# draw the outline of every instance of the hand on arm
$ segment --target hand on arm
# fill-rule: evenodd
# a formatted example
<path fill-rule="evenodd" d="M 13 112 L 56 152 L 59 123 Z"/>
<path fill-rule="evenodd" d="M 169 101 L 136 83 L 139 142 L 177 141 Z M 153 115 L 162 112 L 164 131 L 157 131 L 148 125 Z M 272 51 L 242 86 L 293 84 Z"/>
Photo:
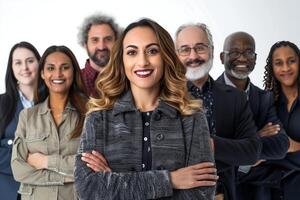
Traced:
<path fill-rule="evenodd" d="M 272 122 L 270 122 L 266 124 L 263 128 L 258 131 L 258 135 L 261 137 L 267 136 L 271 136 L 277 134 L 280 130 L 280 125 L 278 124 L 272 124 Z"/>
<path fill-rule="evenodd" d="M 170 173 L 171 180 L 173 188 L 178 189 L 189 189 L 202 186 L 213 186 L 215 185 L 218 178 L 216 174 L 216 168 L 215 168 L 213 163 L 207 162 L 203 163 L 201 163 L 194 165 L 178 169 L 178 170 L 171 172 Z"/>
<path fill-rule="evenodd" d="M 27 163 L 37 169 L 46 169 L 48 165 L 48 156 L 41 153 L 29 153 L 27 159 Z"/>
<path fill-rule="evenodd" d="M 98 152 L 93 150 L 91 153 L 82 153 L 82 155 L 81 159 L 85 162 L 86 162 L 88 167 L 90 168 L 95 172 L 111 172 L 111 169 L 110 169 L 108 164 L 104 156 Z"/>
<path fill-rule="evenodd" d="M 300 150 L 300 142 L 298 142 L 294 140 L 289 137 L 290 146 L 289 147 L 288 152 L 290 153 L 295 152 Z"/>

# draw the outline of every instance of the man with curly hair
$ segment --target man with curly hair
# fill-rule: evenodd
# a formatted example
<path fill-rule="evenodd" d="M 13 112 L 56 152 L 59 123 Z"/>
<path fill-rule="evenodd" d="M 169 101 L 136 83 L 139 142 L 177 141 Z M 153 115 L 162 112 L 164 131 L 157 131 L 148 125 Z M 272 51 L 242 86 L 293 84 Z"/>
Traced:
<path fill-rule="evenodd" d="M 102 70 L 108 63 L 110 58 L 110 54 L 113 46 L 120 33 L 120 28 L 113 18 L 109 16 L 99 13 L 86 17 L 79 29 L 78 38 L 79 44 L 85 48 L 88 54 L 89 58 L 86 62 L 85 66 L 82 70 L 81 73 L 89 96 L 93 97 L 97 97 L 98 95 L 95 89 L 95 81 L 98 75 Z"/>

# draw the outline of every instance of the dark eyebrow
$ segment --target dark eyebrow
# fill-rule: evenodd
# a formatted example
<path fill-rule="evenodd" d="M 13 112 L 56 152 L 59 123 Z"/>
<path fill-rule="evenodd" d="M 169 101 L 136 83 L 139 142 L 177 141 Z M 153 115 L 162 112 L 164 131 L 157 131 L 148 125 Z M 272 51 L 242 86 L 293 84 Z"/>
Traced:
<path fill-rule="evenodd" d="M 125 48 L 133 48 L 137 49 L 138 47 L 134 45 L 129 45 Z"/>
<path fill-rule="evenodd" d="M 146 48 L 147 48 L 154 45 L 155 46 L 160 46 L 156 43 L 151 43 L 147 45 L 146 44 Z"/>
<path fill-rule="evenodd" d="M 69 66 L 71 64 L 69 63 L 63 63 L 59 66 Z"/>
<path fill-rule="evenodd" d="M 147 45 L 146 44 L 146 48 L 150 48 L 148 47 L 155 45 L 156 46 L 160 46 L 156 43 L 151 43 Z M 125 48 L 133 48 L 138 49 L 138 47 L 134 45 L 129 45 Z"/>

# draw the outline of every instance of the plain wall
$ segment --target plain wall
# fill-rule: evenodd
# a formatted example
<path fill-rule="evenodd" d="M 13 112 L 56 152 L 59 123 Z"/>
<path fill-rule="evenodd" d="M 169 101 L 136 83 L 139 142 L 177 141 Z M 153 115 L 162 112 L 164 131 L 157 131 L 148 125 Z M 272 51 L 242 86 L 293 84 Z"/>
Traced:
<path fill-rule="evenodd" d="M 263 75 L 266 58 L 271 45 L 280 40 L 289 40 L 300 46 L 300 30 L 299 26 L 300 12 L 299 13 L 300 3 L 296 0 L 267 0 L 263 1 L 259 0 L 244 1 L 240 0 L 228 0 L 224 1 L 216 0 L 154 0 L 150 1 L 140 0 L 107 0 L 105 1 L 98 0 L 0 0 L 0 93 L 3 93 L 5 89 L 4 80 L 8 57 L 10 49 L 15 43 L 22 41 L 27 41 L 36 46 L 41 55 L 48 46 L 55 45 L 66 45 L 74 52 L 82 68 L 87 57 L 86 51 L 78 44 L 77 39 L 78 27 L 86 16 L 99 11 L 113 16 L 119 24 L 123 27 L 136 20 L 143 17 L 149 17 L 156 21 L 169 31 L 173 38 L 178 26 L 184 23 L 195 22 L 207 23 L 213 35 L 214 43 L 214 65 L 211 72 L 212 78 L 216 78 L 223 72 L 224 68 L 220 61 L 219 57 L 225 37 L 233 32 L 240 31 L 245 31 L 253 35 L 256 41 L 257 63 L 255 68 L 250 77 L 253 83 L 262 88 L 263 84 Z"/>

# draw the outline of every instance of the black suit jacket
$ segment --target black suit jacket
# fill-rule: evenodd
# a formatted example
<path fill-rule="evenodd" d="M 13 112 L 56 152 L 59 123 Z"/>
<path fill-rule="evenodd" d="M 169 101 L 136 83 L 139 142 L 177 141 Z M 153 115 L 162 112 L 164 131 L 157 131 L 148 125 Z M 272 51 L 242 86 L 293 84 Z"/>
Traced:
<path fill-rule="evenodd" d="M 288 138 L 285 131 L 282 127 L 282 125 L 277 115 L 275 106 L 274 105 L 274 98 L 272 93 L 263 90 L 250 83 L 249 100 L 250 107 L 253 114 L 253 118 L 256 126 L 258 130 L 262 129 L 267 123 L 271 122 L 274 124 L 280 124 L 281 128 L 278 134 L 271 136 L 265 137 L 261 137 L 261 139 L 263 146 L 261 154 L 260 159 L 270 160 L 271 159 L 280 159 L 284 158 L 289 147 L 289 143 Z M 216 81 L 222 84 L 225 84 L 224 73 Z"/>
<path fill-rule="evenodd" d="M 263 146 L 261 154 L 259 159 L 264 159 L 268 160 L 273 159 L 280 159 L 284 157 L 288 149 L 289 145 L 288 138 L 277 115 L 275 106 L 274 105 L 274 98 L 272 93 L 263 90 L 250 83 L 249 97 L 248 98 L 251 110 L 253 114 L 253 118 L 258 129 L 259 130 L 265 126 L 268 122 L 272 122 L 274 124 L 280 124 L 281 128 L 278 134 L 272 136 L 264 137 L 260 138 L 262 142 Z M 273 180 L 277 180 L 281 175 L 279 171 L 274 172 L 270 174 L 270 168 L 264 163 L 251 169 L 251 170 L 248 174 L 240 173 L 237 180 L 236 193 L 236 199 L 240 200 L 267 199 L 272 198 L 265 195 L 265 188 L 260 186 L 270 185 L 267 187 L 274 187 L 274 185 L 278 187 L 278 183 Z M 226 85 L 223 73 L 217 80 L 217 82 Z"/>
<path fill-rule="evenodd" d="M 235 167 L 241 165 L 247 165 L 254 164 L 257 160 L 261 152 L 262 145 L 260 140 L 256 135 L 256 128 L 250 108 L 245 93 L 229 86 L 215 82 L 211 78 L 212 89 L 214 104 L 213 116 L 216 128 L 216 135 L 212 136 L 214 143 L 215 157 L 219 178 L 217 192 L 224 192 L 226 200 L 235 200 Z M 189 82 L 187 87 L 190 89 L 193 83 Z"/>

